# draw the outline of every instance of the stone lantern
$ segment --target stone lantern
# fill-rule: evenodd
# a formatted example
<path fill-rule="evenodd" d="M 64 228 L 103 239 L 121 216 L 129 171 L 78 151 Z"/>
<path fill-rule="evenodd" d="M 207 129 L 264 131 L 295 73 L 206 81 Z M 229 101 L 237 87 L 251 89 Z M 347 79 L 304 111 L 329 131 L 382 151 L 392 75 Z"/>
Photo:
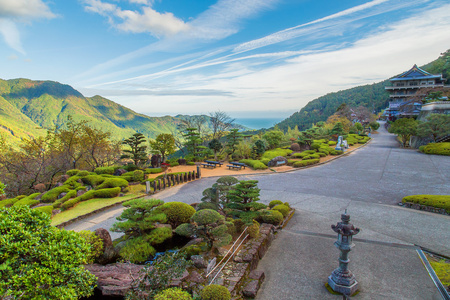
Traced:
<path fill-rule="evenodd" d="M 339 259 L 339 267 L 334 270 L 328 278 L 328 285 L 336 292 L 349 296 L 353 295 L 358 289 L 358 284 L 352 272 L 348 268 L 349 259 L 348 258 L 348 254 L 354 246 L 353 241 L 352 243 L 353 236 L 359 233 L 360 229 L 355 227 L 350 222 L 350 215 L 348 215 L 346 210 L 344 214 L 341 215 L 342 222 L 338 222 L 337 225 L 331 225 L 331 228 L 338 234 L 338 238 L 334 245 L 341 251 Z"/>

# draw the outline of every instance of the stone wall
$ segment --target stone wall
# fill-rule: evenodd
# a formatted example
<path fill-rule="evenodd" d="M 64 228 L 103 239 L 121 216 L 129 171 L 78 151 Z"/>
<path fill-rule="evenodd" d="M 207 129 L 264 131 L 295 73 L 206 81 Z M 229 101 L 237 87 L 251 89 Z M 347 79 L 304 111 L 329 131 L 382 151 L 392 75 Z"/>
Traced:
<path fill-rule="evenodd" d="M 445 215 L 450 215 L 449 212 L 448 214 L 444 208 L 438 208 L 430 206 L 423 205 L 416 203 L 408 202 L 404 202 L 406 203 L 400 203 L 405 207 L 410 208 L 418 210 L 422 210 L 430 212 L 437 213 Z"/>

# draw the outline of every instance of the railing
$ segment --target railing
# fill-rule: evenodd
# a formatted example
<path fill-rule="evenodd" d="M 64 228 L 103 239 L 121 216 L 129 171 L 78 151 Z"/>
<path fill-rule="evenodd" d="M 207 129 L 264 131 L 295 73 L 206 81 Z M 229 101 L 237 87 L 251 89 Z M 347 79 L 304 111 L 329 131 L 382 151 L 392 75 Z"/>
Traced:
<path fill-rule="evenodd" d="M 245 234 L 248 228 L 249 227 L 246 227 L 227 252 L 221 260 L 212 270 L 207 273 L 206 278 L 207 279 L 213 274 L 215 270 L 217 270 L 220 265 L 221 265 L 220 269 L 217 272 L 213 278 L 209 281 L 208 285 L 212 284 L 216 278 L 221 272 L 231 258 L 234 257 L 235 253 L 239 250 L 239 248 L 247 238 L 250 234 L 246 234 L 244 238 L 240 241 L 241 237 Z"/>

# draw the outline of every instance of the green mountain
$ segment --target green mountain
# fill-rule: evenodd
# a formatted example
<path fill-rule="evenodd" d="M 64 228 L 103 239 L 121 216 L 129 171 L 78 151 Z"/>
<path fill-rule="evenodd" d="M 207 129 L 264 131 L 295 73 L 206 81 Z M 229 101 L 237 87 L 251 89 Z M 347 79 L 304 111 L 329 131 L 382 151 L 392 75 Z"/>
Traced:
<path fill-rule="evenodd" d="M 277 124 L 279 128 L 285 131 L 290 127 L 293 128 L 297 125 L 300 131 L 311 127 L 315 123 L 322 121 L 326 121 L 328 117 L 335 113 L 337 108 L 343 103 L 353 107 L 361 106 L 365 106 L 371 111 L 379 112 L 388 106 L 389 94 L 385 91 L 385 87 L 391 84 L 388 79 L 375 84 L 361 86 L 337 92 L 327 94 L 311 101 L 298 112 L 296 112 L 286 119 Z M 450 50 L 448 50 L 437 59 L 432 62 L 421 67 L 423 69 L 433 74 L 443 74 L 444 78 L 449 78 L 450 72 Z"/>
<path fill-rule="evenodd" d="M 14 144 L 24 138 L 37 136 L 46 134 L 46 129 L 62 126 L 70 114 L 75 121 L 88 120 L 91 126 L 112 132 L 113 136 L 119 139 L 126 138 L 137 132 L 143 133 L 147 137 L 154 138 L 161 133 L 169 133 L 174 132 L 177 125 L 183 120 L 190 117 L 181 115 L 174 117 L 170 116 L 160 117 L 151 117 L 141 114 L 100 96 L 86 97 L 70 86 L 51 81 L 34 81 L 27 79 L 0 80 L 0 134 L 6 134 L 8 140 Z"/>

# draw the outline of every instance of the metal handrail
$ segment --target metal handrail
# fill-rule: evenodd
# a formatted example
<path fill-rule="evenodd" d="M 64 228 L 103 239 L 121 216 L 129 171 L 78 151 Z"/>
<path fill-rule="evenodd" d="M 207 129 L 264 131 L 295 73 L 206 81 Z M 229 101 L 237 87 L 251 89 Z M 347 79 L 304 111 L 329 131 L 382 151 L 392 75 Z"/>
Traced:
<path fill-rule="evenodd" d="M 234 247 L 239 240 L 246 231 L 248 229 L 248 225 L 242 232 L 240 235 L 233 244 L 227 252 L 220 262 L 216 264 L 216 266 L 205 276 L 208 277 L 222 262 L 228 255 L 230 252 Z M 245 241 L 245 239 L 248 235 L 244 238 Z M 234 250 L 233 253 L 235 252 Z"/>

